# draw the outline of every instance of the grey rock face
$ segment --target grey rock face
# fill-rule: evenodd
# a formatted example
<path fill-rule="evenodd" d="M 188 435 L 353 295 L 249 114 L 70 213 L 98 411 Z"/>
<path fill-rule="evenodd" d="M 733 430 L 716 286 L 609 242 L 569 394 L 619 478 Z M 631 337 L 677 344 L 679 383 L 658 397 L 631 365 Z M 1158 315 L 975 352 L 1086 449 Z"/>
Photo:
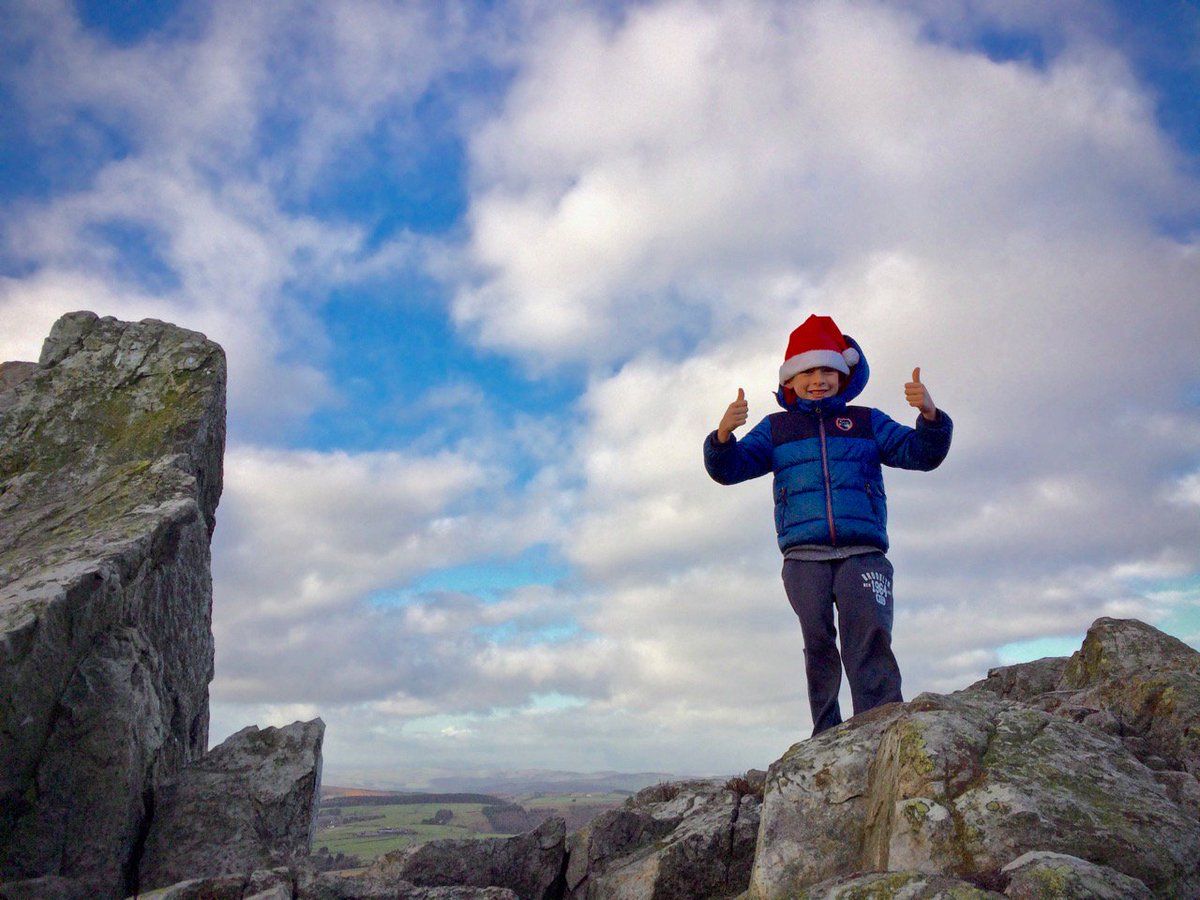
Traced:
<path fill-rule="evenodd" d="M 802 900 L 977 900 L 1000 899 L 1005 895 L 980 888 L 970 883 L 951 877 L 912 871 L 898 871 L 845 876 L 827 880 L 808 888 L 794 896 Z"/>
<path fill-rule="evenodd" d="M 0 883 L 0 900 L 90 900 L 94 895 L 92 889 L 81 882 L 56 876 L 42 876 L 35 879 L 30 879 Z"/>
<path fill-rule="evenodd" d="M 566 886 L 568 897 L 592 900 L 603 898 L 732 897 L 742 893 L 748 884 L 759 820 L 759 799 L 724 788 L 722 781 L 694 781 L 658 785 L 639 792 L 625 809 L 609 811 L 570 837 Z"/>
<path fill-rule="evenodd" d="M 147 892 L 142 892 L 129 900 L 294 900 L 296 876 L 292 870 L 281 867 L 255 871 L 246 876 L 226 876 L 191 879 Z"/>
<path fill-rule="evenodd" d="M 217 878 L 201 878 L 191 879 L 148 892 L 141 892 L 136 895 L 136 900 L 242 900 L 246 886 L 246 879 L 241 876 L 226 876 Z"/>
<path fill-rule="evenodd" d="M 752 897 L 784 897 L 829 879 L 871 868 L 861 863 L 870 771 L 885 731 L 904 714 L 904 707 L 896 703 L 879 707 L 794 746 L 769 768 L 750 888 Z"/>
<path fill-rule="evenodd" d="M 1029 850 L 1048 850 L 1083 858 L 1139 879 L 1157 893 L 1186 897 L 1200 892 L 1200 824 L 1174 801 L 1152 772 L 1131 755 L 1119 739 L 1037 709 L 978 691 L 948 696 L 924 694 L 909 703 L 882 707 L 797 746 L 770 768 L 751 890 L 758 897 L 787 897 L 825 879 L 865 871 L 910 870 L 955 876 L 980 884 L 999 883 L 1000 869 Z"/>
<path fill-rule="evenodd" d="M 1200 653 L 1177 639 L 1136 620 L 1099 619 L 1091 627 L 1080 650 L 1070 658 L 1059 687 L 1081 692 L 1076 704 L 1096 705 L 1114 716 L 1124 732 L 1144 739 L 1146 751 L 1138 755 L 1159 755 L 1170 769 L 1182 770 L 1200 778 Z"/>
<path fill-rule="evenodd" d="M 190 879 L 247 874 L 255 870 L 290 864 L 308 854 L 315 828 L 324 723 L 319 719 L 282 728 L 259 729 L 253 725 L 236 733 L 159 789 L 154 813 L 141 860 L 140 885 L 144 891 Z"/>
<path fill-rule="evenodd" d="M 1047 657 L 1035 661 L 991 669 L 986 678 L 970 686 L 969 690 L 986 690 L 1006 699 L 1026 701 L 1057 689 L 1069 661 L 1064 657 Z"/>
<path fill-rule="evenodd" d="M 210 542 L 221 485 L 225 419 L 225 360 L 221 348 L 200 334 L 152 320 L 129 323 L 74 312 L 56 322 L 38 364 L 5 365 L 0 381 L 0 880 L 60 876 L 89 883 L 96 896 L 119 896 L 132 887 L 133 857 L 153 790 L 202 753 L 207 743 L 209 682 L 212 675 Z"/>
<path fill-rule="evenodd" d="M 1140 621 L 1102 618 L 1093 623 L 1080 650 L 1068 659 L 1049 659 L 991 670 L 987 678 L 971 686 L 967 691 L 989 691 L 1083 723 L 1095 729 L 1121 736 L 1132 753 L 1153 769 L 1183 771 L 1200 776 L 1200 652 Z"/>
<path fill-rule="evenodd" d="M 508 888 L 455 886 L 421 887 L 396 876 L 373 874 L 352 877 L 325 873 L 303 877 L 298 882 L 296 896 L 299 900 L 518 900 L 518 895 Z"/>
<path fill-rule="evenodd" d="M 515 837 L 474 840 L 468 839 L 442 839 L 385 854 L 371 866 L 365 874 L 374 879 L 402 879 L 424 887 L 452 886 L 509 888 L 523 900 L 543 900 L 557 895 L 561 889 L 565 859 L 565 823 L 560 817 L 547 818 L 536 830 Z"/>
<path fill-rule="evenodd" d="M 1142 882 L 1109 868 L 1064 854 L 1034 851 L 1023 855 L 1006 866 L 1002 870 L 1010 879 L 1004 895 L 1017 900 L 1135 900 L 1150 900 L 1152 894 Z"/>

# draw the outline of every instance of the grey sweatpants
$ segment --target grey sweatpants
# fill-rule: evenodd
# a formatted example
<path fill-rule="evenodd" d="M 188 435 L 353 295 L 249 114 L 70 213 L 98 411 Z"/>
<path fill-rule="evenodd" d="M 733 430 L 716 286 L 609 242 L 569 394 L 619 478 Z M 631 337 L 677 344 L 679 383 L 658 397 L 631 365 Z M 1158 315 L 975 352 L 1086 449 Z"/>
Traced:
<path fill-rule="evenodd" d="M 815 735 L 842 722 L 838 698 L 843 664 L 850 685 L 855 715 L 887 702 L 902 701 L 900 671 L 891 648 L 891 631 L 893 619 L 892 566 L 882 552 L 851 556 L 845 559 L 816 561 L 785 559 L 782 573 L 786 593 L 802 627 L 809 698 Z M 838 628 L 841 632 L 841 655 L 837 647 Z M 834 623 L 834 606 L 837 610 L 837 628 Z"/>

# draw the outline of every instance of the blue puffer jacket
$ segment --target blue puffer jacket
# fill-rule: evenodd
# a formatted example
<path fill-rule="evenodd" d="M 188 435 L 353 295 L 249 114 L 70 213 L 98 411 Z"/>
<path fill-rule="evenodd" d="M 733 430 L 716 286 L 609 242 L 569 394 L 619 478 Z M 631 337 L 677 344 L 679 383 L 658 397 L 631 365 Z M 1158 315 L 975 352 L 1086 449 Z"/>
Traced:
<path fill-rule="evenodd" d="M 860 352 L 860 363 L 852 369 L 846 388 L 835 396 L 813 401 L 798 399 L 787 405 L 781 389 L 776 396 L 784 411 L 769 415 L 744 437 L 720 444 L 714 430 L 704 441 L 705 469 L 720 484 L 734 484 L 774 471 L 775 526 L 781 551 L 800 544 L 832 546 L 870 545 L 888 550 L 886 497 L 880 465 L 928 471 L 937 467 L 948 453 L 952 432 L 952 420 L 940 409 L 933 423 L 918 415 L 916 429 L 901 425 L 876 408 L 846 405 L 863 391 L 869 377 L 869 366 L 857 343 L 847 336 L 848 343 Z"/>

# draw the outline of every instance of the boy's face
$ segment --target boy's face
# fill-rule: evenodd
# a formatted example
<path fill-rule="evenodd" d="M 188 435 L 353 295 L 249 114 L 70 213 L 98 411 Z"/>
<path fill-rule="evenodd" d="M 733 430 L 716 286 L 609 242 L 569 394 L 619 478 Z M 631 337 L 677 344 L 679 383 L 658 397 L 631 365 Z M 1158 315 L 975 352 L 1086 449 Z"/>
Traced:
<path fill-rule="evenodd" d="M 822 398 L 835 395 L 840 390 L 842 373 L 835 369 L 828 367 L 815 367 L 796 374 L 787 384 L 796 394 L 799 398 L 807 400 L 818 400 Z"/>

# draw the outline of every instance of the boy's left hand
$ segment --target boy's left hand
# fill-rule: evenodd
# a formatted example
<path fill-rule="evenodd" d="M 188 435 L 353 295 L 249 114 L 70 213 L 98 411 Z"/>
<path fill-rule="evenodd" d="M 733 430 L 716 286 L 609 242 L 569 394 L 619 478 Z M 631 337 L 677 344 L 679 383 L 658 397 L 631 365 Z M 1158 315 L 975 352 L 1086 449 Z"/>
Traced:
<path fill-rule="evenodd" d="M 923 417 L 929 421 L 934 421 L 937 416 L 937 409 L 926 387 L 920 382 L 920 367 L 913 369 L 912 380 L 905 385 L 905 398 L 910 405 L 919 409 Z"/>

